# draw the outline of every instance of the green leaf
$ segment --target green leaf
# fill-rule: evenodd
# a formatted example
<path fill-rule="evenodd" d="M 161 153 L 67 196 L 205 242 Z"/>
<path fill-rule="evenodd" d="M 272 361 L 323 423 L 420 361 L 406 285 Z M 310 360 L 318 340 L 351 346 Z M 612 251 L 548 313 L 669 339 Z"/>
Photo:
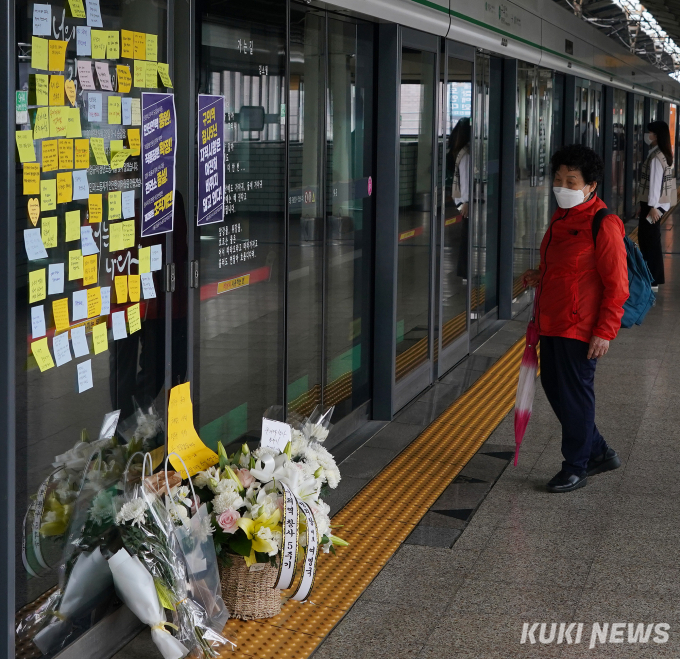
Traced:
<path fill-rule="evenodd" d="M 242 556 L 249 556 L 252 549 L 252 542 L 239 528 L 240 533 L 235 533 L 231 538 L 228 544 L 232 551 Z"/>
<path fill-rule="evenodd" d="M 159 601 L 163 608 L 175 611 L 175 607 L 172 601 L 173 597 L 171 592 L 168 587 L 157 578 L 154 578 L 154 583 Z"/>

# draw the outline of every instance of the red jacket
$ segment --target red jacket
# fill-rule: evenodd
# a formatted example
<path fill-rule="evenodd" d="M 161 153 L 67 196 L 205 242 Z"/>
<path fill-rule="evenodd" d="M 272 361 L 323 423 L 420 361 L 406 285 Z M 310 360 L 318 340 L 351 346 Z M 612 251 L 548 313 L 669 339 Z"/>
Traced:
<path fill-rule="evenodd" d="M 603 217 L 595 248 L 592 235 L 592 225 L 595 213 L 606 205 L 596 196 L 591 200 L 570 209 L 557 209 L 541 244 L 540 281 L 536 319 L 540 335 L 577 339 L 588 343 L 593 335 L 606 340 L 614 340 L 620 327 L 624 304 L 629 297 L 626 250 L 623 239 L 625 234 L 623 225 L 618 216 L 611 214 Z"/>

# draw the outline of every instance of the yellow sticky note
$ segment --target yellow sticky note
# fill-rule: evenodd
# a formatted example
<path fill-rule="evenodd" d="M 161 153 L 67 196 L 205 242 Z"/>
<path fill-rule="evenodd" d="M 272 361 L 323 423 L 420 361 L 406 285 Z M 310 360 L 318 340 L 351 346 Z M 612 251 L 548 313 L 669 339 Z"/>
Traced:
<path fill-rule="evenodd" d="M 47 180 L 41 180 L 41 208 L 43 212 L 56 209 L 57 197 L 57 183 L 56 179 L 51 179 Z"/>
<path fill-rule="evenodd" d="M 119 35 L 119 31 L 107 31 L 107 59 L 119 59 L 120 55 Z"/>
<path fill-rule="evenodd" d="M 141 274 L 147 273 L 151 271 L 150 264 L 150 257 L 151 247 L 142 247 L 138 249 L 139 272 Z"/>
<path fill-rule="evenodd" d="M 45 248 L 47 249 L 57 247 L 57 217 L 43 217 L 41 221 L 41 237 Z"/>
<path fill-rule="evenodd" d="M 95 160 L 98 165 L 109 165 L 106 155 L 104 147 L 104 138 L 96 138 L 92 137 L 94 138 L 90 138 L 90 144 Z"/>
<path fill-rule="evenodd" d="M 87 304 L 88 318 L 99 316 L 101 313 L 101 292 L 100 287 L 95 287 L 87 290 Z"/>
<path fill-rule="evenodd" d="M 47 140 L 42 142 L 42 166 L 43 172 L 54 171 L 58 169 L 58 140 Z"/>
<path fill-rule="evenodd" d="M 47 336 L 31 343 L 31 350 L 34 357 L 41 372 L 43 372 L 54 367 L 54 362 L 47 343 Z"/>
<path fill-rule="evenodd" d="M 65 106 L 49 107 L 50 137 L 66 137 L 67 131 L 67 125 L 68 121 L 67 116 L 70 109 Z"/>
<path fill-rule="evenodd" d="M 69 4 L 72 16 L 76 18 L 86 18 L 86 15 L 82 0 L 69 0 Z"/>
<path fill-rule="evenodd" d="M 124 149 L 124 140 L 110 140 L 110 153 L 112 158 L 119 152 Z"/>
<path fill-rule="evenodd" d="M 83 278 L 83 262 L 82 251 L 79 249 L 75 250 L 69 251 L 69 281 Z"/>
<path fill-rule="evenodd" d="M 58 141 L 59 169 L 65 169 L 72 170 L 74 161 L 73 158 L 73 139 L 62 139 Z"/>
<path fill-rule="evenodd" d="M 54 321 L 57 331 L 63 331 L 69 328 L 70 324 L 68 306 L 68 298 L 63 298 L 54 301 L 52 305 Z"/>
<path fill-rule="evenodd" d="M 23 194 L 25 195 L 40 194 L 40 163 L 25 163 L 23 170 Z"/>
<path fill-rule="evenodd" d="M 91 45 L 92 59 L 106 59 L 107 39 L 107 31 L 91 29 Z"/>
<path fill-rule="evenodd" d="M 146 57 L 146 37 L 145 33 L 135 32 L 133 33 L 134 47 L 134 59 L 139 60 L 144 60 Z"/>
<path fill-rule="evenodd" d="M 108 350 L 108 335 L 107 322 L 100 322 L 95 325 L 92 332 L 94 353 L 99 354 Z"/>
<path fill-rule="evenodd" d="M 122 223 L 116 223 L 112 224 L 109 224 L 109 251 L 112 252 L 118 251 L 124 249 L 123 244 Z"/>
<path fill-rule="evenodd" d="M 128 307 L 127 312 L 129 333 L 131 334 L 141 329 L 140 308 L 138 303 Z"/>
<path fill-rule="evenodd" d="M 128 285 L 129 297 L 131 302 L 139 302 L 140 298 L 140 275 L 128 275 Z"/>
<path fill-rule="evenodd" d="M 193 425 L 193 410 L 190 393 L 190 382 L 171 388 L 168 411 L 168 452 L 173 468 L 186 478 L 206 469 L 219 461 L 218 456 L 202 442 Z M 181 457 L 183 461 L 178 460 L 177 455 Z"/>
<path fill-rule="evenodd" d="M 132 153 L 130 149 L 123 149 L 116 153 L 111 159 L 111 169 L 113 170 L 122 168 L 125 163 L 127 159 Z"/>
<path fill-rule="evenodd" d="M 46 107 L 37 109 L 35 117 L 34 134 L 34 139 L 41 139 L 49 137 L 49 109 Z"/>
<path fill-rule="evenodd" d="M 64 71 L 65 65 L 65 58 L 68 41 L 54 40 L 49 40 L 49 71 Z"/>
<path fill-rule="evenodd" d="M 74 108 L 67 108 L 66 112 L 67 122 L 67 126 L 66 137 L 72 138 L 81 137 L 82 133 L 80 115 L 80 109 L 76 107 Z"/>
<path fill-rule="evenodd" d="M 29 303 L 33 303 L 46 298 L 46 269 L 42 267 L 42 269 L 29 272 Z"/>
<path fill-rule="evenodd" d="M 97 254 L 88 255 L 83 257 L 83 285 L 86 286 L 93 284 L 97 282 Z"/>
<path fill-rule="evenodd" d="M 172 82 L 169 73 L 169 64 L 165 63 L 158 63 L 158 73 L 160 76 L 164 86 L 167 88 L 172 88 Z"/>
<path fill-rule="evenodd" d="M 108 124 L 121 124 L 121 97 L 117 96 L 108 96 Z"/>
<path fill-rule="evenodd" d="M 127 282 L 127 277 L 123 275 L 121 276 L 115 276 L 114 281 L 116 292 L 117 303 L 120 304 L 127 302 L 128 297 Z"/>
<path fill-rule="evenodd" d="M 123 246 L 125 248 L 129 248 L 134 247 L 135 241 L 135 220 L 129 220 L 121 223 L 122 224 Z"/>
<path fill-rule="evenodd" d="M 55 105 L 57 106 L 64 105 L 64 75 L 51 75 L 49 81 L 49 105 Z"/>
<path fill-rule="evenodd" d="M 127 132 L 128 142 L 132 157 L 133 156 L 139 156 L 141 152 L 140 129 L 128 129 Z"/>
<path fill-rule="evenodd" d="M 71 106 L 75 107 L 76 103 L 76 96 L 77 92 L 75 82 L 72 80 L 64 80 L 64 89 L 66 96 L 70 102 Z"/>
<path fill-rule="evenodd" d="M 103 209 L 102 204 L 102 196 L 101 192 L 96 194 L 90 194 L 88 201 L 89 223 L 100 223 L 102 220 Z"/>
<path fill-rule="evenodd" d="M 158 87 L 157 82 L 157 62 L 146 62 L 145 84 L 146 88 L 154 88 L 154 89 Z"/>
<path fill-rule="evenodd" d="M 122 93 L 129 93 L 131 88 L 132 80 L 129 66 L 117 65 L 116 69 L 117 71 L 118 91 Z"/>
<path fill-rule="evenodd" d="M 121 218 L 122 206 L 122 191 L 112 191 L 108 193 L 108 221 L 116 220 Z"/>
<path fill-rule="evenodd" d="M 69 211 L 65 213 L 66 227 L 66 236 L 65 241 L 68 242 L 78 240 L 81 238 L 80 227 L 81 229 L 80 218 L 80 210 L 75 210 L 73 211 Z"/>
<path fill-rule="evenodd" d="M 33 131 L 28 130 L 26 131 L 16 131 L 16 142 L 19 153 L 20 163 L 33 162 L 37 159 L 36 158 L 33 140 Z"/>
<path fill-rule="evenodd" d="M 38 220 L 40 216 L 40 203 L 38 198 L 29 198 L 27 205 L 27 209 L 30 221 L 34 227 L 37 225 Z"/>
<path fill-rule="evenodd" d="M 120 34 L 121 36 L 121 42 L 122 50 L 121 54 L 123 58 L 134 59 L 134 32 L 126 30 L 121 30 Z"/>
<path fill-rule="evenodd" d="M 146 62 L 141 60 L 135 59 L 134 64 L 134 86 L 140 88 L 144 88 L 146 84 Z"/>
<path fill-rule="evenodd" d="M 72 191 L 72 175 L 70 171 L 69 172 L 57 174 L 57 203 L 67 203 L 71 201 L 73 196 Z"/>
<path fill-rule="evenodd" d="M 146 60 L 153 61 L 157 61 L 157 35 L 153 34 L 146 34 Z"/>
<path fill-rule="evenodd" d="M 40 70 L 48 70 L 48 40 L 33 36 L 32 38 L 31 67 Z"/>
<path fill-rule="evenodd" d="M 49 104 L 49 76 L 46 74 L 35 74 L 35 80 L 36 104 L 44 106 Z"/>
<path fill-rule="evenodd" d="M 75 169 L 85 169 L 89 168 L 89 139 L 77 139 L 75 142 Z"/>

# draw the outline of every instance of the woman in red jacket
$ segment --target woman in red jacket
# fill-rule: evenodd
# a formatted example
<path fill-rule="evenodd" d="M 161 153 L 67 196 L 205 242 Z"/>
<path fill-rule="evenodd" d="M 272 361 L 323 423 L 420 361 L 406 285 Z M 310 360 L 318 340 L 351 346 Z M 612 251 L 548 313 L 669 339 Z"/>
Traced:
<path fill-rule="evenodd" d="M 609 447 L 595 425 L 594 375 L 598 358 L 606 354 L 620 327 L 624 304 L 628 298 L 627 258 L 623 239 L 625 234 L 621 220 L 614 213 L 604 217 L 594 244 L 592 229 L 594 215 L 605 205 L 595 193 L 603 172 L 603 161 L 593 150 L 581 145 L 571 145 L 560 150 L 552 157 L 553 189 L 559 206 L 542 241 L 540 269 L 526 274 L 526 284 L 538 287 L 536 318 L 540 336 L 541 381 L 547 397 L 562 426 L 562 470 L 546 485 L 550 492 L 566 492 L 585 486 L 588 476 L 620 467 L 620 460 L 615 451 Z"/>

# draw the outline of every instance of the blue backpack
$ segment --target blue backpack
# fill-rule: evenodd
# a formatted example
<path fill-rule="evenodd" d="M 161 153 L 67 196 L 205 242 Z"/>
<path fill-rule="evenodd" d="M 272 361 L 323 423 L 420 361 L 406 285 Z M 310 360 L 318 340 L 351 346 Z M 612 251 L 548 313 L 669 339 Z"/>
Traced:
<path fill-rule="evenodd" d="M 655 305 L 656 296 L 652 290 L 652 277 L 648 267 L 638 247 L 629 237 L 625 235 L 624 244 L 626 249 L 629 289 L 629 297 L 624 306 L 624 314 L 621 321 L 621 328 L 629 328 L 635 325 L 641 325 L 650 308 Z M 598 211 L 594 218 L 592 228 L 594 245 L 596 240 L 603 218 L 611 213 L 606 207 Z"/>

